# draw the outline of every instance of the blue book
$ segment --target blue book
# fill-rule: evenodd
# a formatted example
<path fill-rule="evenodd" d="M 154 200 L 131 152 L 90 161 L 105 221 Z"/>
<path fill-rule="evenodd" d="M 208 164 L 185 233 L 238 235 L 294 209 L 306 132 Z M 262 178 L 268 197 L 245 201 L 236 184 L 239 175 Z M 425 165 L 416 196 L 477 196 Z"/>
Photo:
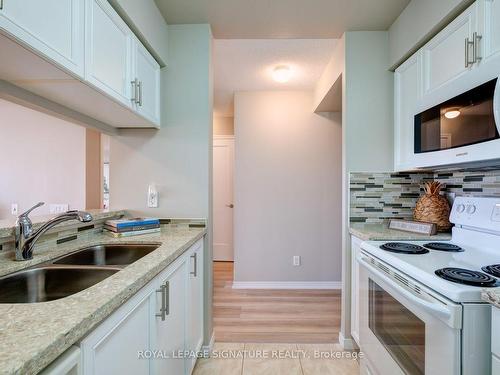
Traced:
<path fill-rule="evenodd" d="M 106 225 L 117 228 L 121 228 L 141 226 L 148 225 L 159 225 L 160 223 L 159 219 L 155 218 L 125 218 L 127 219 L 110 220 L 106 221 Z"/>

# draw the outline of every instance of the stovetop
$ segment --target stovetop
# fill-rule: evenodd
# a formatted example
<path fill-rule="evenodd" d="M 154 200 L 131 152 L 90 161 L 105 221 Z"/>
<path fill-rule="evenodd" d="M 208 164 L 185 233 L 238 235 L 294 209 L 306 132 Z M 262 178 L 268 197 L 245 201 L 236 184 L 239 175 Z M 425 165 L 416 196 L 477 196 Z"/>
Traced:
<path fill-rule="evenodd" d="M 372 241 L 364 242 L 361 247 L 365 251 L 404 273 L 408 276 L 455 302 L 481 302 L 481 292 L 484 287 L 500 287 L 500 273 L 497 279 L 482 267 L 500 265 L 500 248 L 496 251 L 492 248 L 477 247 L 463 244 L 452 240 L 453 241 L 439 241 L 436 247 L 441 249 L 433 251 L 432 246 L 427 246 L 431 241 L 401 241 L 400 244 L 405 244 L 413 251 L 409 253 L 400 253 L 384 250 L 389 242 L 383 241 Z M 471 279 L 476 279 L 484 282 L 478 286 L 471 286 L 466 282 Z M 449 281 L 453 275 L 458 277 L 462 281 Z M 500 266 L 487 268 L 490 270 L 500 271 Z M 452 271 L 447 269 L 461 269 L 467 271 Z M 419 253 L 419 247 L 427 251 Z M 444 247 L 448 250 L 452 249 L 455 251 L 443 251 Z M 396 246 L 389 245 L 392 251 Z M 473 272 L 467 275 L 468 270 Z M 494 238 L 498 241 L 498 237 Z"/>

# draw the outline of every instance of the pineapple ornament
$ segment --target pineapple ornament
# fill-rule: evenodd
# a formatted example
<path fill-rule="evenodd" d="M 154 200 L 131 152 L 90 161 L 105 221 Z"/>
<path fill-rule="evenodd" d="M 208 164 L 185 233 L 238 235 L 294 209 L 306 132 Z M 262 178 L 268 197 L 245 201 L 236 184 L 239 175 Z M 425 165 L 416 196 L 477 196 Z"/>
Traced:
<path fill-rule="evenodd" d="M 442 184 L 436 181 L 424 183 L 424 190 L 425 194 L 418 200 L 414 212 L 414 219 L 417 221 L 428 222 L 436 224 L 438 231 L 442 232 L 447 231 L 451 228 L 451 224 L 449 220 L 450 212 L 450 205 L 446 197 L 440 194 Z"/>

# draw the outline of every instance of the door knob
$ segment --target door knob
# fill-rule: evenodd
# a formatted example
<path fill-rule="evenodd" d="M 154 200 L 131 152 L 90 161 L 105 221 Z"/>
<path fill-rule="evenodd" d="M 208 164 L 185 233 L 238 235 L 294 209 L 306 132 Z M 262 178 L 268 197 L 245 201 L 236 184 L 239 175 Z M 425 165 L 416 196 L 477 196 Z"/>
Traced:
<path fill-rule="evenodd" d="M 226 207 L 230 208 L 234 208 L 234 205 L 232 204 L 226 204 Z"/>

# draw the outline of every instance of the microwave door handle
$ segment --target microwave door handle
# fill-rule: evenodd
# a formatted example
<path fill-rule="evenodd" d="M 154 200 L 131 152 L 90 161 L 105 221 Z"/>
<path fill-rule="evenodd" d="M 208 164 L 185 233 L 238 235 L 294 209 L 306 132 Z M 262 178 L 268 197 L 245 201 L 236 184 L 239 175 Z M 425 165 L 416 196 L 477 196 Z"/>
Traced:
<path fill-rule="evenodd" d="M 442 320 L 446 322 L 451 322 L 452 313 L 449 309 L 442 305 L 437 304 L 429 302 L 420 298 L 414 294 L 409 291 L 401 285 L 397 283 L 369 264 L 364 257 L 358 255 L 357 259 L 358 263 L 369 271 L 370 273 L 374 274 L 383 280 L 392 287 L 396 289 L 397 288 L 398 293 L 402 294 L 405 297 L 412 302 L 418 305 L 431 312 Z"/>

